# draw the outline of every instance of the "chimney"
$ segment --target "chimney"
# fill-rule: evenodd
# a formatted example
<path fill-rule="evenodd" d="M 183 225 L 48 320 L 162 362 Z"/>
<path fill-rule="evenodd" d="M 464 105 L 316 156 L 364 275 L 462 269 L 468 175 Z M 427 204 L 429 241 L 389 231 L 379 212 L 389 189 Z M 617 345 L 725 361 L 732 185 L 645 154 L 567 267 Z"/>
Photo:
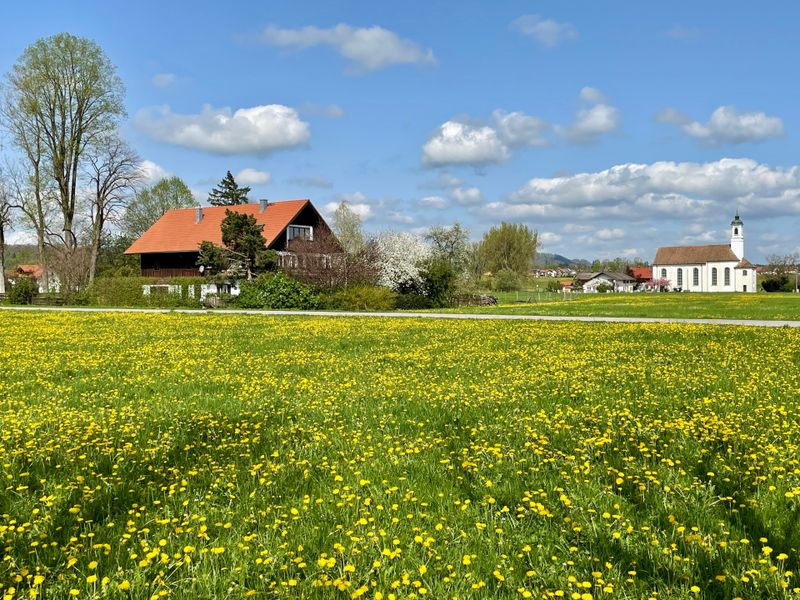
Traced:
<path fill-rule="evenodd" d="M 270 204 L 269 203 L 268 199 L 260 199 L 259 202 L 259 212 L 264 212 L 268 206 Z"/>
<path fill-rule="evenodd" d="M 195 224 L 199 224 L 202 221 L 203 215 L 202 207 L 197 207 L 195 211 Z"/>

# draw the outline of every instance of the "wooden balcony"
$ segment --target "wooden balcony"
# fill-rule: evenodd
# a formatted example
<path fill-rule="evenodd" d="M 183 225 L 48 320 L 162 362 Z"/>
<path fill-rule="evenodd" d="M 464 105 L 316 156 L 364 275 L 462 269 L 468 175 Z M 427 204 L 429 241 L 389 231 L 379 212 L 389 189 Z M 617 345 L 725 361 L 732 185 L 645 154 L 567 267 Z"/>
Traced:
<path fill-rule="evenodd" d="M 161 279 L 179 277 L 200 277 L 202 275 L 197 268 L 190 269 L 182 268 L 164 268 L 160 269 L 141 269 L 141 273 L 142 277 L 160 278 Z"/>

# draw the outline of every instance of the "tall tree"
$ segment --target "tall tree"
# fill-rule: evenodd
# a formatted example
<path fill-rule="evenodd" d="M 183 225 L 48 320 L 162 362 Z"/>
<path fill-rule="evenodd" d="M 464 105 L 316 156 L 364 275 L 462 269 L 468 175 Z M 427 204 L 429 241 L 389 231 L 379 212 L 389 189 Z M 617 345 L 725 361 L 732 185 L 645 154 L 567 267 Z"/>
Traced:
<path fill-rule="evenodd" d="M 431 244 L 434 257 L 448 263 L 456 276 L 461 274 L 466 270 L 468 259 L 468 252 L 469 232 L 457 222 L 450 227 L 437 225 L 430 228 L 424 237 Z"/>
<path fill-rule="evenodd" d="M 44 158 L 58 191 L 57 199 L 62 215 L 62 232 L 60 236 L 66 251 L 77 249 L 78 241 L 74 230 L 81 162 L 87 148 L 107 132 L 113 130 L 125 112 L 123 103 L 124 87 L 113 65 L 98 45 L 90 40 L 64 33 L 38 40 L 26 49 L 16 62 L 7 78 L 9 114 L 16 126 L 29 129 L 29 138 L 38 137 L 42 146 Z M 34 129 L 39 131 L 34 137 Z"/>
<path fill-rule="evenodd" d="M 529 274 L 536 257 L 536 252 L 539 246 L 538 233 L 523 224 L 513 224 L 502 222 L 500 226 L 494 226 L 483 237 L 480 250 L 486 268 L 493 273 L 497 273 L 502 270 L 512 271 L 518 275 L 523 277 Z"/>
<path fill-rule="evenodd" d="M 131 201 L 121 219 L 121 227 L 124 235 L 132 240 L 137 239 L 170 209 L 189 208 L 200 206 L 186 185 L 177 175 L 159 181 L 151 187 L 139 190 Z"/>
<path fill-rule="evenodd" d="M 357 255 L 363 249 L 365 241 L 362 229 L 362 221 L 360 216 L 350 208 L 346 201 L 342 201 L 333 213 L 331 221 L 331 229 L 332 231 L 347 254 L 353 256 Z"/>
<path fill-rule="evenodd" d="M 6 294 L 5 283 L 5 250 L 6 244 L 5 237 L 5 233 L 11 224 L 11 204 L 9 191 L 2 177 L 2 173 L 0 173 L 0 294 Z"/>
<path fill-rule="evenodd" d="M 90 154 L 88 173 L 92 185 L 91 208 L 91 239 L 89 265 L 89 282 L 93 282 L 97 268 L 97 262 L 107 222 L 119 215 L 119 211 L 125 208 L 132 194 L 135 184 L 141 179 L 142 175 L 139 165 L 140 160 L 138 156 L 124 141 L 114 134 L 94 145 Z"/>
<path fill-rule="evenodd" d="M 42 129 L 36 116 L 29 111 L 22 111 L 18 105 L 16 95 L 6 91 L 0 103 L 0 118 L 5 129 L 9 132 L 12 143 L 21 152 L 21 162 L 17 164 L 7 164 L 14 207 L 22 212 L 24 218 L 33 229 L 37 238 L 38 263 L 42 265 L 44 288 L 45 292 L 49 291 L 49 278 L 46 246 L 55 207 L 51 197 L 42 139 Z"/>
<path fill-rule="evenodd" d="M 247 194 L 251 191 L 251 187 L 239 187 L 230 171 L 227 171 L 226 175 L 221 181 L 218 187 L 215 187 L 211 192 L 208 199 L 210 204 L 214 206 L 227 206 L 244 204 L 248 202 Z"/>

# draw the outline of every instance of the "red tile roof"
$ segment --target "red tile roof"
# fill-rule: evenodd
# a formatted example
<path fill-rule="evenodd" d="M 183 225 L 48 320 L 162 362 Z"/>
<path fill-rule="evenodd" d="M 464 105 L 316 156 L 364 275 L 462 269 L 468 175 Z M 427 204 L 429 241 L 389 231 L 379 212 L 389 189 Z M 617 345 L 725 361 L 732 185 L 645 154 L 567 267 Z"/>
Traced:
<path fill-rule="evenodd" d="M 636 266 L 628 268 L 630 275 L 638 280 L 643 280 L 648 281 L 652 279 L 652 267 Z"/>
<path fill-rule="evenodd" d="M 124 252 L 126 254 L 137 254 L 198 251 L 201 242 L 210 241 L 222 247 L 221 224 L 227 210 L 255 216 L 257 223 L 263 225 L 263 235 L 269 247 L 275 240 L 310 201 L 306 199 L 275 202 L 270 202 L 262 213 L 259 202 L 234 206 L 202 207 L 202 220 L 196 224 L 196 208 L 169 210 Z"/>
<path fill-rule="evenodd" d="M 21 264 L 16 267 L 16 273 L 21 275 L 25 275 L 34 277 L 35 279 L 39 279 L 43 273 L 43 269 L 42 265 L 38 264 Z"/>

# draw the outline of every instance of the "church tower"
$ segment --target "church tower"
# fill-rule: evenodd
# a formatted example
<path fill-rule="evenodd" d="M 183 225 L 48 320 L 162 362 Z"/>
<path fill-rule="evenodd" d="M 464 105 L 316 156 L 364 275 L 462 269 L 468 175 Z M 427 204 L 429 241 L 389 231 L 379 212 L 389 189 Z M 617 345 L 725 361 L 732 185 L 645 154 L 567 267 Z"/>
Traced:
<path fill-rule="evenodd" d="M 740 261 L 744 256 L 744 240 L 743 223 L 739 216 L 737 208 L 735 217 L 731 224 L 731 241 L 730 245 L 733 252 Z"/>

